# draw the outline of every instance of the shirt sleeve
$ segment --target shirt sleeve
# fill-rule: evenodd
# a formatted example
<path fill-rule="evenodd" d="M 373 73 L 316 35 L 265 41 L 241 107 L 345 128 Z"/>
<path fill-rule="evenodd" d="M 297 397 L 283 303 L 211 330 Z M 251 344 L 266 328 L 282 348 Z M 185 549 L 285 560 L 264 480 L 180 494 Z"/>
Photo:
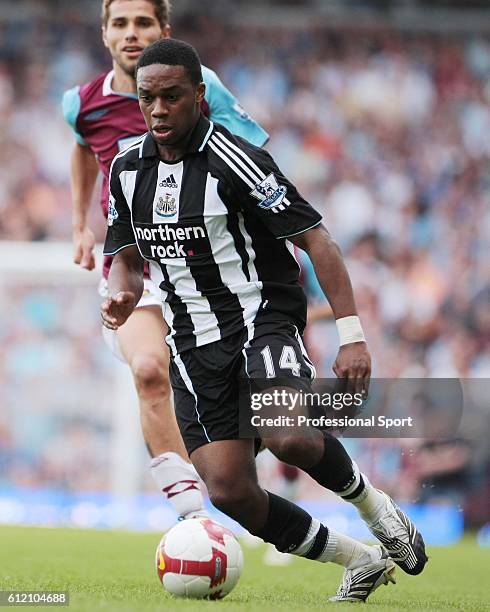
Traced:
<path fill-rule="evenodd" d="M 230 176 L 233 184 L 232 193 L 240 208 L 248 211 L 261 221 L 271 232 L 278 239 L 288 238 L 306 231 L 320 224 L 323 217 L 299 194 L 296 188 L 283 174 L 267 151 L 254 147 L 241 148 L 230 142 L 221 134 L 221 142 L 218 146 L 218 153 L 227 163 L 231 171 Z"/>
<path fill-rule="evenodd" d="M 70 126 L 74 134 L 76 141 L 83 146 L 87 146 L 87 143 L 77 129 L 77 121 L 81 104 L 79 92 L 80 88 L 77 86 L 65 92 L 62 99 L 62 109 L 63 115 L 66 121 Z"/>
<path fill-rule="evenodd" d="M 117 169 L 116 158 L 113 162 L 111 168 L 109 182 L 110 187 L 108 207 L 107 232 L 104 247 L 104 255 L 111 256 L 129 246 L 135 245 L 136 241 L 132 227 L 130 211 L 122 189 Z"/>
<path fill-rule="evenodd" d="M 245 111 L 236 98 L 223 84 L 215 72 L 202 65 L 202 72 L 204 81 L 206 85 L 206 100 L 209 106 L 210 119 L 214 122 L 224 125 L 230 132 L 247 140 L 257 146 L 262 147 L 269 140 L 269 134 Z"/>

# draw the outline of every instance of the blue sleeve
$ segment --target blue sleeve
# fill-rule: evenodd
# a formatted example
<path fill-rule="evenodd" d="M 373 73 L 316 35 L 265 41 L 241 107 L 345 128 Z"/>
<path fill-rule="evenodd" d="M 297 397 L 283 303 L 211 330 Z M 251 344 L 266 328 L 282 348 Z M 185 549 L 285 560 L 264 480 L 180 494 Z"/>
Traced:
<path fill-rule="evenodd" d="M 65 92 L 62 99 L 62 107 L 63 115 L 66 121 L 71 127 L 77 142 L 83 146 L 87 146 L 87 144 L 80 133 L 77 130 L 76 124 L 81 105 L 79 91 L 80 88 L 77 86 Z"/>
<path fill-rule="evenodd" d="M 206 87 L 206 94 L 205 98 L 208 103 L 210 112 L 210 119 L 225 126 L 231 132 L 236 135 L 244 138 L 256 146 L 262 147 L 266 143 L 269 138 L 268 133 L 251 117 L 246 112 L 235 97 L 223 84 L 215 72 L 202 65 L 202 71 L 203 77 Z"/>
<path fill-rule="evenodd" d="M 301 250 L 297 250 L 296 256 L 302 270 L 304 282 L 304 290 L 308 297 L 308 298 L 320 303 L 326 303 L 326 299 L 315 272 L 313 264 L 308 254 Z"/>

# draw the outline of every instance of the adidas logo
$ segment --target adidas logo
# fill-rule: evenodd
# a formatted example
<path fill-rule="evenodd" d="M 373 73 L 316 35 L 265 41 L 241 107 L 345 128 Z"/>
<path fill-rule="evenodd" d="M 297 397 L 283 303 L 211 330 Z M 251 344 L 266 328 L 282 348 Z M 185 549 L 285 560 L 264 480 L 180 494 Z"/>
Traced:
<path fill-rule="evenodd" d="M 161 181 L 159 184 L 160 187 L 171 188 L 178 188 L 178 185 L 172 173 L 171 175 Z"/>

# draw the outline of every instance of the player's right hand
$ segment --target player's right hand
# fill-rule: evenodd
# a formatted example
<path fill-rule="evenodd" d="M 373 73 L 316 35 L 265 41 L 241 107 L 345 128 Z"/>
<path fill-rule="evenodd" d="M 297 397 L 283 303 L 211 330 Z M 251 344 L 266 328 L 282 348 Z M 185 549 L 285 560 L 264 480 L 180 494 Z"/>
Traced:
<path fill-rule="evenodd" d="M 117 293 L 115 297 L 110 297 L 103 301 L 101 305 L 101 316 L 103 325 L 110 330 L 117 330 L 120 326 L 124 324 L 127 319 L 133 311 L 136 304 L 135 293 L 128 291 L 122 291 Z"/>
<path fill-rule="evenodd" d="M 89 270 L 93 270 L 95 267 L 94 249 L 95 245 L 95 237 L 92 231 L 87 226 L 81 230 L 75 229 L 73 231 L 74 262 L 83 268 Z"/>
<path fill-rule="evenodd" d="M 338 353 L 336 360 L 332 368 L 337 378 L 345 380 L 345 392 L 353 394 L 359 393 L 366 399 L 368 394 L 371 371 L 371 358 L 365 341 L 360 341 L 341 346 Z"/>

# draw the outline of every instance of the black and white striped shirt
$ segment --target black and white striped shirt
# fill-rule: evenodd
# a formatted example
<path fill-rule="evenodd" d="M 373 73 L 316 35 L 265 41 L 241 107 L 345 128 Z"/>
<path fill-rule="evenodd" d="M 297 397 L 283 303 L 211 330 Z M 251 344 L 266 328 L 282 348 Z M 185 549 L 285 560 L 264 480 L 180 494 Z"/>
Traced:
<path fill-rule="evenodd" d="M 299 269 L 289 237 L 303 232 L 319 224 L 322 218 L 298 193 L 294 186 L 284 177 L 269 154 L 202 116 L 193 132 L 188 151 L 182 160 L 173 163 L 161 161 L 156 144 L 149 133 L 114 159 L 111 170 L 108 227 L 104 253 L 110 256 L 131 245 L 137 245 L 142 256 L 149 262 L 151 278 L 162 290 L 163 315 L 171 329 L 167 341 L 175 354 L 215 341 L 248 327 L 251 338 L 257 325 L 286 320 L 303 330 L 306 316 L 306 300 L 299 282 Z"/>

